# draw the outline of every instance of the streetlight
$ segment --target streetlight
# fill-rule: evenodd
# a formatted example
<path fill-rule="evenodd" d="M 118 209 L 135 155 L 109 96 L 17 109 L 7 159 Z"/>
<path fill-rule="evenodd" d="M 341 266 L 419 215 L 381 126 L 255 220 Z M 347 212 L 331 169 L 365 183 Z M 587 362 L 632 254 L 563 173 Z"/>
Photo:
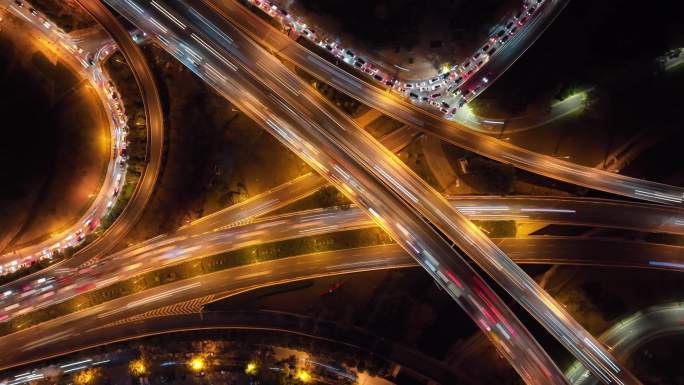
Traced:
<path fill-rule="evenodd" d="M 96 376 L 97 372 L 97 370 L 92 368 L 87 370 L 79 372 L 75 374 L 73 379 L 75 384 L 80 385 L 86 385 L 91 384 L 94 380 Z"/>
<path fill-rule="evenodd" d="M 203 357 L 198 356 L 198 357 L 193 358 L 189 363 L 190 368 L 194 371 L 196 372 L 200 372 L 204 370 L 206 366 L 206 363 Z"/>
<path fill-rule="evenodd" d="M 304 383 L 307 383 L 311 381 L 312 377 L 310 373 L 302 369 L 299 369 L 296 375 L 296 379 Z"/>
<path fill-rule="evenodd" d="M 129 372 L 135 376 L 140 377 L 144 377 L 147 372 L 147 368 L 143 359 L 140 359 L 132 361 L 129 364 Z"/>
<path fill-rule="evenodd" d="M 252 362 L 250 362 L 246 365 L 245 369 L 245 373 L 249 375 L 255 375 L 257 372 L 257 367 L 256 363 Z"/>

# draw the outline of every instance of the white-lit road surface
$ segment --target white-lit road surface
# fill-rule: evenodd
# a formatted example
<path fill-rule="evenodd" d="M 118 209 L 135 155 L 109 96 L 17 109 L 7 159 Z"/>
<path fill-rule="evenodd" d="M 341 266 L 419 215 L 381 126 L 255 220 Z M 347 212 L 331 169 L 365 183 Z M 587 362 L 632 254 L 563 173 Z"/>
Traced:
<path fill-rule="evenodd" d="M 427 270 L 465 310 L 516 369 L 526 382 L 536 384 L 567 383 L 563 375 L 520 322 L 486 284 L 464 260 L 456 255 L 410 207 L 401 203 L 386 186 L 382 184 L 346 148 L 342 148 L 323 126 L 337 129 L 338 125 L 324 110 L 316 110 L 313 116 L 302 106 L 311 103 L 311 87 L 287 73 L 278 75 L 280 68 L 273 58 L 238 32 L 216 27 L 203 16 L 182 4 L 163 2 L 149 3 L 111 0 L 106 2 L 151 36 L 156 35 L 164 48 L 276 137 L 367 212 Z M 188 14 L 179 15 L 178 7 Z"/>
<path fill-rule="evenodd" d="M 671 304 L 653 307 L 636 313 L 619 321 L 601 336 L 600 340 L 609 347 L 616 357 L 626 358 L 643 344 L 658 338 L 677 334 L 681 335 L 684 331 L 684 304 L 680 303 Z M 598 381 L 587 370 L 576 362 L 568 371 L 567 375 L 573 385 L 595 385 Z"/>

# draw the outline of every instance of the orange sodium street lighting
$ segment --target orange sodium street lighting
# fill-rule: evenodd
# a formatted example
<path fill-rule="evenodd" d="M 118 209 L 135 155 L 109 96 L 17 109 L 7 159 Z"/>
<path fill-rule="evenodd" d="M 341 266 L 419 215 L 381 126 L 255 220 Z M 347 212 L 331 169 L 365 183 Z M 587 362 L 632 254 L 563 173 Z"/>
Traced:
<path fill-rule="evenodd" d="M 201 371 L 205 368 L 206 364 L 204 359 L 201 357 L 196 357 L 191 360 L 189 364 L 192 370 L 197 372 Z"/>

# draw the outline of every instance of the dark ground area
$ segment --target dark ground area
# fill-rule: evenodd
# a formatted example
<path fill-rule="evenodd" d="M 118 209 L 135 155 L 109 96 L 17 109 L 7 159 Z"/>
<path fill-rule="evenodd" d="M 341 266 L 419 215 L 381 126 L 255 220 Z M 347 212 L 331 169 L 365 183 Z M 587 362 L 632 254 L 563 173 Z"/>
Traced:
<path fill-rule="evenodd" d="M 570 2 L 557 19 L 522 57 L 491 87 L 477 99 L 477 105 L 492 115 L 518 115 L 539 102 L 545 107 L 549 98 L 562 97 L 577 88 L 607 87 L 611 95 L 619 96 L 618 87 L 631 89 L 620 101 L 631 98 L 636 105 L 643 106 L 654 95 L 644 92 L 655 75 L 656 65 L 655 59 L 670 49 L 684 46 L 684 32 L 681 28 L 681 15 L 684 5 L 678 2 L 666 2 L 651 6 L 639 2 L 578 0 Z"/>
<path fill-rule="evenodd" d="M 95 94 L 61 61 L 54 62 L 32 47 L 32 39 L 26 35 L 26 40 L 16 40 L 9 35 L 15 26 L 6 19 L 5 26 L 8 35 L 0 34 L 0 82 L 5 95 L 0 106 L 0 112 L 4 122 L 3 136 L 0 146 L 0 246 L 11 238 L 19 245 L 39 238 L 74 222 L 90 204 L 91 196 L 99 190 L 109 157 L 109 135 L 105 112 Z M 74 116 L 82 117 L 74 121 Z"/>
<path fill-rule="evenodd" d="M 2 38 L 0 52 L 0 86 L 10 97 L 4 97 L 0 106 L 0 113 L 4 121 L 3 140 L 0 140 L 0 178 L 3 182 L 0 189 L 0 217 L 16 216 L 15 207 L 24 207 L 32 201 L 33 190 L 44 184 L 51 173 L 54 165 L 52 161 L 57 152 L 51 144 L 56 140 L 56 116 L 50 113 L 50 95 L 41 91 L 40 82 L 32 76 L 30 72 L 12 61 L 14 45 Z M 23 129 L 32 126 L 34 130 Z"/>
<path fill-rule="evenodd" d="M 640 145 L 648 142 L 634 161 L 617 169 L 623 174 L 678 185 L 684 184 L 681 162 L 676 161 L 678 144 L 684 140 L 679 114 L 683 107 L 684 72 L 678 67 L 666 73 L 655 60 L 670 49 L 684 46 L 684 33 L 679 16 L 684 8 L 680 2 L 669 2 L 651 6 L 636 2 L 579 0 L 570 2 L 561 15 L 512 68 L 471 105 L 478 113 L 485 116 L 508 117 L 544 112 L 551 103 L 579 90 L 590 90 L 588 106 L 583 110 L 551 124 L 516 134 L 502 134 L 515 144 L 551 156 L 570 156 L 572 162 L 594 167 L 615 152 L 622 144 L 641 134 Z"/>
<path fill-rule="evenodd" d="M 76 1 L 72 0 L 32 0 L 31 3 L 38 11 L 44 13 L 52 21 L 67 33 L 79 29 L 91 27 L 96 25 L 95 21 L 80 7 Z"/>
<path fill-rule="evenodd" d="M 634 369 L 633 373 L 645 384 L 654 385 L 679 385 L 684 384 L 684 366 L 681 365 L 681 358 L 684 354 L 684 336 L 677 335 L 658 338 L 645 344 L 633 353 L 629 359 L 631 365 Z"/>
<path fill-rule="evenodd" d="M 418 0 L 337 0 L 327 1 L 305 0 L 295 0 L 291 7 L 294 13 L 302 16 L 312 24 L 320 26 L 326 33 L 342 38 L 346 46 L 354 48 L 391 68 L 395 64 L 411 68 L 413 72 L 402 72 L 402 76 L 410 78 L 426 78 L 443 64 L 459 62 L 469 55 L 487 38 L 489 31 L 502 17 L 511 12 L 522 3 L 517 0 L 483 0 L 479 1 L 463 0 L 435 0 L 426 2 Z"/>

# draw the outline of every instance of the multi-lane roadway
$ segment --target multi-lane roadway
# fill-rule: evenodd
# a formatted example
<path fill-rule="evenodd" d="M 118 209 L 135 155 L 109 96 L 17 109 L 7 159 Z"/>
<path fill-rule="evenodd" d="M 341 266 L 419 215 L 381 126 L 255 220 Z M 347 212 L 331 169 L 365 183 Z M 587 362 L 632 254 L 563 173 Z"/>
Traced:
<path fill-rule="evenodd" d="M 375 146 L 373 142 L 358 132 L 358 130 L 354 131 L 354 135 L 358 135 L 360 137 L 340 135 L 336 141 L 350 143 L 352 144 L 341 145 L 333 140 L 332 147 L 329 143 L 327 147 L 323 146 L 319 148 L 325 148 L 325 155 L 317 153 L 311 148 L 307 147 L 307 143 L 315 142 L 320 138 L 302 135 L 302 131 L 296 131 L 292 125 L 271 120 L 262 118 L 261 120 L 265 126 L 269 126 L 276 135 L 281 137 L 288 145 L 306 158 L 318 170 L 339 187 L 344 187 L 346 184 L 341 180 L 345 180 L 349 183 L 356 183 L 348 192 L 354 200 L 371 213 L 379 224 L 393 235 L 400 235 L 407 230 L 405 226 L 412 226 L 410 225 L 403 225 L 397 222 L 397 226 L 392 229 L 392 224 L 388 224 L 384 218 L 393 216 L 397 217 L 397 213 L 404 212 L 403 216 L 399 216 L 399 218 L 415 218 L 417 212 L 425 216 L 430 217 L 430 222 L 436 223 L 441 223 L 440 229 L 446 229 L 447 235 L 452 231 L 456 231 L 456 233 L 451 232 L 451 238 L 457 238 L 464 235 L 459 230 L 467 229 L 468 222 L 463 222 L 458 226 L 454 226 L 450 221 L 455 220 L 452 218 L 461 218 L 457 212 L 450 219 L 434 215 L 435 212 L 440 213 L 440 208 L 444 206 L 440 198 L 435 199 L 432 196 L 423 194 L 426 190 L 430 194 L 429 188 L 414 179 L 413 175 L 392 162 L 393 157 Z M 254 55 L 254 53 L 261 54 L 257 49 L 238 51 L 231 51 L 229 47 L 226 52 L 226 41 L 230 46 L 234 43 L 233 39 L 240 33 L 234 30 L 227 42 L 221 34 L 229 28 L 225 27 L 215 31 L 203 31 L 205 38 L 210 40 L 213 44 L 209 44 L 201 37 L 193 33 L 188 36 L 197 43 L 192 43 L 191 49 L 185 40 L 182 44 L 177 38 L 178 35 L 169 34 L 168 24 L 164 23 L 160 23 L 158 19 L 149 19 L 143 20 L 141 24 L 150 31 L 155 30 L 160 35 L 159 40 L 168 47 L 173 45 L 174 53 L 187 65 L 216 88 L 217 83 L 225 82 L 229 79 L 235 81 L 235 74 L 231 77 L 226 76 L 226 67 L 237 73 L 237 67 L 235 63 L 242 69 L 249 72 L 264 75 L 263 78 L 267 82 L 271 81 L 268 88 L 280 90 L 277 95 L 279 96 L 286 92 L 293 89 L 306 97 L 304 91 L 296 81 L 292 81 L 288 74 L 280 72 L 280 68 L 273 64 L 266 64 L 262 62 L 260 68 L 256 68 L 248 65 L 242 56 L 247 52 L 253 57 L 258 59 L 254 63 L 259 62 L 258 58 L 263 58 L 263 56 Z M 342 122 L 346 124 L 338 125 L 333 125 L 333 127 L 340 127 L 343 131 L 350 128 L 355 129 L 354 125 L 345 120 L 346 117 L 340 116 L 338 111 L 331 109 L 323 102 L 314 98 L 307 98 L 307 103 L 297 103 L 288 98 L 281 99 L 271 94 L 269 96 L 296 116 L 298 114 L 293 111 L 287 106 L 294 106 L 298 112 L 305 111 L 312 108 L 301 104 L 310 104 L 316 107 L 335 123 Z M 179 29 L 185 31 L 185 21 L 194 19 L 195 23 L 201 22 L 210 27 L 213 23 L 207 21 L 206 16 L 187 14 L 180 18 L 177 18 L 174 13 L 164 6 L 153 2 L 153 6 L 157 9 L 157 18 L 162 19 L 166 17 L 175 23 L 178 27 L 173 27 L 176 33 L 184 37 L 189 35 L 182 33 Z M 414 256 L 418 255 L 418 259 L 438 280 L 441 279 L 434 265 L 430 266 L 431 259 L 425 256 L 427 250 L 418 251 L 413 243 L 414 239 L 406 234 L 398 239 L 405 241 L 403 245 L 409 252 L 413 251 Z M 426 244 L 430 244 L 435 250 L 440 250 L 440 244 L 430 240 L 430 234 L 434 237 L 434 232 L 414 220 L 409 219 L 401 222 L 404 223 L 410 223 L 415 227 L 410 230 L 421 228 L 426 229 L 421 232 L 415 232 L 411 231 L 415 236 L 420 234 L 419 240 Z M 539 362 L 533 362 L 528 366 L 521 366 L 519 361 L 517 368 L 523 377 L 534 383 L 533 371 L 536 370 L 546 374 L 556 374 L 548 371 L 548 364 L 539 365 Z M 358 151 L 352 153 L 360 159 L 351 159 L 342 155 L 336 155 L 335 160 L 328 159 L 324 156 L 339 150 L 338 146 L 350 150 L 350 146 L 355 148 Z M 590 337 L 585 337 L 584 341 L 579 341 L 582 346 L 589 347 L 588 353 L 596 352 L 597 358 L 601 358 L 606 352 L 601 352 L 600 348 L 586 340 Z M 418 195 L 423 200 L 430 203 L 426 207 L 421 210 L 414 211 L 414 205 L 418 204 L 411 197 L 417 198 Z M 379 161 L 383 161 L 386 170 L 376 164 L 370 163 L 367 156 L 370 154 L 379 154 L 375 159 Z M 338 132 L 330 131 L 320 131 L 320 129 L 314 132 L 318 135 L 334 135 Z M 622 376 L 619 369 L 615 368 L 609 368 L 606 372 L 615 372 L 613 376 Z M 216 45 L 211 39 L 217 35 L 224 39 L 223 44 L 220 42 Z M 483 253 L 487 257 L 496 254 L 498 249 L 494 246 L 494 249 L 490 249 L 487 253 Z M 316 122 L 315 118 L 320 118 L 320 116 L 311 117 L 318 125 L 323 126 L 327 123 L 324 118 L 320 123 Z M 518 267 L 516 266 L 505 265 L 510 271 L 506 272 L 508 275 Z M 335 174 L 337 174 L 337 178 L 325 172 L 330 172 L 330 168 L 335 169 Z M 396 199 L 396 196 L 400 196 L 399 205 L 395 204 L 392 198 Z M 483 239 L 478 239 L 484 245 L 488 245 L 489 240 Z M 482 282 L 475 279 L 471 283 L 482 286 Z M 402 198 L 406 204 L 407 198 L 414 202 L 407 205 L 401 202 Z M 536 354 L 535 358 L 549 359 L 546 356 Z M 516 276 L 513 278 L 524 281 L 525 276 Z M 135 16 L 134 12 L 139 12 L 134 6 L 133 9 L 128 9 Z M 380 179 L 384 185 L 380 185 L 372 179 Z M 441 212 L 453 213 L 451 207 Z M 251 106 L 252 113 L 256 115 L 258 110 Z M 362 163 L 365 167 L 360 168 L 353 163 Z M 543 296 L 543 294 L 533 290 L 535 296 Z M 248 102 L 256 104 L 258 100 L 253 100 L 248 98 Z M 369 186 L 375 186 L 370 189 L 377 194 L 369 194 Z M 474 251 L 471 249 L 470 255 L 477 254 L 477 247 Z M 305 142 L 298 137 L 297 133 L 306 138 Z M 440 257 L 448 255 L 448 251 L 437 256 Z M 213 60 L 206 59 L 213 55 L 217 58 Z M 399 182 L 395 176 L 400 176 L 404 177 Z M 535 344 L 525 346 L 536 349 Z M 611 364 L 609 359 L 601 360 L 606 363 Z M 501 261 L 506 262 L 505 254 L 503 255 Z M 471 235 L 478 235 L 478 231 L 473 231 Z M 150 12 L 151 8 L 147 7 L 144 12 Z M 572 334 L 578 334 L 578 330 L 574 329 Z M 186 51 L 181 55 L 177 52 L 182 50 Z M 383 193 L 380 191 L 392 191 L 392 193 Z M 393 211 L 394 207 L 403 211 Z M 468 246 L 458 245 L 468 250 Z M 279 83 L 283 86 L 274 86 L 275 83 Z M 319 156 L 314 159 L 311 153 Z M 333 166 L 338 166 L 342 171 L 338 170 Z M 508 317 L 503 317 L 502 319 L 512 320 Z M 235 61 L 233 62 L 226 58 L 229 57 Z M 193 13 L 194 9 L 190 9 L 189 13 Z M 568 333 L 566 330 L 558 334 Z M 551 368 L 555 371 L 556 369 L 552 364 Z M 217 61 L 223 62 L 223 65 L 217 63 Z M 524 361 L 522 357 L 515 358 Z M 289 115 L 285 110 L 284 116 Z M 243 39 L 242 43 L 249 43 Z M 368 201 L 375 202 L 371 205 Z M 318 143 L 324 143 L 324 141 L 318 141 Z M 443 265 L 449 265 L 445 261 Z M 491 296 L 484 296 L 489 298 L 491 301 Z M 283 109 L 270 107 L 272 109 Z M 484 263 L 491 263 L 485 260 Z M 601 370 L 594 371 L 601 373 Z M 272 82 L 274 78 L 277 82 Z M 305 124 L 310 122 L 305 120 Z M 446 284 L 446 289 L 450 289 Z M 387 158 L 391 161 L 386 162 Z M 327 168 L 325 165 L 332 166 Z M 252 78 L 247 80 L 256 80 Z M 267 58 L 264 62 L 268 62 Z M 461 269 L 461 271 L 469 271 Z M 582 334 L 580 329 L 579 334 Z M 423 253 L 422 259 L 421 252 Z"/>
<path fill-rule="evenodd" d="M 610 348 L 618 358 L 626 358 L 643 344 L 661 337 L 684 333 L 684 305 L 679 302 L 670 304 L 652 307 L 636 313 L 615 323 L 612 327 L 600 336 L 600 340 Z M 567 376 L 574 385 L 592 385 L 597 384 L 596 379 L 590 375 L 582 366 L 575 363 L 567 372 Z"/>
<path fill-rule="evenodd" d="M 198 300 L 200 305 L 225 296 L 237 294 L 248 290 L 300 280 L 346 273 L 415 266 L 415 261 L 395 244 L 358 249 L 345 250 L 294 257 L 233 268 L 187 280 L 180 281 L 122 298 L 17 332 L 0 338 L 0 345 L 16 347 L 16 355 L 0 357 L 0 370 L 28 361 L 36 361 L 52 355 L 57 355 L 108 342 L 111 331 L 102 326 L 120 324 L 122 320 L 147 313 L 153 310 L 183 302 Z M 572 252 L 565 252 L 565 256 L 554 259 L 553 263 L 574 263 Z M 546 260 L 536 261 L 533 253 L 527 258 L 520 258 L 521 263 L 546 263 Z M 587 259 L 579 262 L 597 266 L 603 266 L 601 259 Z M 175 313 L 173 309 L 161 312 L 156 311 L 150 315 L 164 316 Z M 644 258 L 640 253 L 634 253 L 635 258 Z M 572 260 L 563 260 L 566 255 Z"/>
<path fill-rule="evenodd" d="M 130 231 L 140 217 L 152 194 L 161 168 L 164 137 L 164 118 L 160 100 L 153 74 L 140 48 L 132 42 L 126 29 L 118 24 L 108 30 L 126 58 L 139 86 L 145 110 L 147 133 L 147 149 L 146 166 L 143 170 L 138 183 L 125 208 L 110 227 L 97 239 L 77 253 L 64 264 L 53 265 L 51 269 L 58 267 L 75 267 L 86 261 L 103 256 Z M 111 54 L 111 47 L 106 47 L 107 53 L 100 51 L 93 57 L 94 65 L 89 65 L 87 53 L 81 54 L 70 41 L 68 36 L 54 27 L 46 28 L 44 24 L 32 21 L 28 6 L 17 8 L 14 3 L 7 6 L 17 12 L 26 12 L 30 16 L 24 15 L 35 31 L 51 34 L 50 38 L 58 42 L 57 46 L 64 51 L 64 58 L 79 58 L 85 70 L 92 78 L 104 105 L 108 107 L 111 114 L 113 148 L 106 180 L 85 217 L 75 224 L 75 228 L 94 228 L 93 224 L 112 207 L 122 183 L 125 172 L 125 163 L 121 161 L 121 143 L 125 138 L 121 132 L 126 123 L 117 113 L 115 106 L 117 102 L 105 88 L 109 88 L 109 80 L 100 67 L 107 54 Z M 67 242 L 59 242 L 56 247 L 53 240 L 16 251 L 0 258 L 10 264 L 19 259 L 19 264 L 28 258 L 35 261 L 37 255 L 52 252 L 55 247 L 60 248 L 84 234 L 70 228 L 65 234 Z M 37 275 L 34 274 L 20 282 L 26 282 Z M 108 16 L 92 14 L 97 18 Z M 107 13 L 115 20 L 111 13 Z"/>
<path fill-rule="evenodd" d="M 396 194 L 410 199 L 414 202 L 405 207 L 426 217 L 459 244 L 460 248 L 468 250 L 468 254 L 472 257 L 501 283 L 517 298 L 542 321 L 553 334 L 557 335 L 561 342 L 567 342 L 568 347 L 578 355 L 585 358 L 587 354 L 595 361 L 593 365 L 603 365 L 607 364 L 610 368 L 603 375 L 615 375 L 622 371 L 607 357 L 607 353 L 591 341 L 591 337 L 585 332 L 555 305 L 553 299 L 548 296 L 539 288 L 500 251 L 479 232 L 468 227 L 467 221 L 444 204 L 427 186 L 423 184 L 408 171 L 395 163 L 391 162 L 392 158 L 384 153 L 361 133 L 357 130 L 351 135 L 345 135 L 338 132 L 326 130 L 320 131 L 323 135 L 338 136 L 333 140 L 332 149 L 344 148 L 348 151 L 356 149 L 355 155 L 365 165 L 365 169 L 358 170 L 352 175 L 357 176 L 370 171 Z M 247 69 L 262 74 L 264 79 L 274 79 L 291 91 L 296 88 L 297 82 L 292 80 L 275 64 L 263 64 L 269 60 L 265 58 L 259 67 L 255 66 Z M 196 22 L 204 23 L 210 29 L 215 25 L 207 21 L 206 17 L 192 11 L 181 17 L 158 3 L 151 3 L 162 15 L 157 17 L 167 17 L 182 30 L 186 29 L 185 23 L 194 18 Z M 239 53 L 224 51 L 226 43 L 230 45 L 234 42 L 221 31 L 212 29 L 210 32 L 203 31 L 204 36 L 219 46 L 225 55 L 236 58 L 240 65 L 246 68 L 246 64 L 258 62 L 263 56 L 253 56 L 252 60 L 243 61 Z M 226 62 L 228 60 L 196 34 L 191 32 L 190 36 L 212 54 L 233 70 L 238 70 L 234 63 Z M 328 117 L 333 116 L 333 126 L 338 122 L 349 123 L 333 109 L 327 109 L 325 104 L 317 104 L 315 100 L 307 99 L 320 111 L 324 112 Z M 276 124 L 273 128 L 286 141 L 290 143 L 290 147 L 296 147 L 301 154 L 301 138 L 291 138 Z M 194 58 L 189 60 L 192 66 L 199 68 L 207 59 L 195 53 Z M 208 65 L 209 72 L 216 78 L 225 81 L 225 72 L 217 71 L 215 67 Z M 169 31 L 156 19 L 150 19 L 150 23 L 165 35 Z M 288 104 L 295 107 L 298 111 L 302 111 L 301 104 L 297 106 L 297 101 L 287 100 Z M 455 224 L 446 216 L 446 212 L 462 222 Z M 285 95 L 288 91 L 276 85 L 275 89 L 279 89 L 278 96 Z M 344 124 L 339 127 L 343 130 L 350 127 L 354 129 L 353 125 Z M 421 197 L 423 202 L 428 202 L 425 206 L 417 204 L 421 201 L 416 197 Z M 470 248 L 467 243 L 473 243 L 474 236 L 477 244 Z M 363 205 L 373 214 L 374 210 L 367 204 Z M 349 179 L 349 174 L 345 172 L 341 177 Z M 420 250 L 413 245 L 414 252 L 420 254 Z M 328 160 L 324 164 L 338 166 Z M 310 142 L 318 138 L 308 138 L 305 142 Z M 324 166 L 318 168 L 330 172 L 328 168 Z M 409 248 L 412 246 L 411 239 L 407 239 Z M 388 204 L 388 199 L 384 198 L 381 202 Z M 520 287 L 520 282 L 524 282 L 526 287 Z M 222 26 L 221 30 L 225 31 L 228 26 Z M 398 233 L 395 228 L 394 234 L 395 238 Z M 310 159 L 312 163 L 316 164 L 316 160 Z M 500 270 L 503 263 L 505 271 Z M 168 41 L 164 44 L 169 45 L 168 38 L 163 38 Z M 433 272 L 438 273 L 433 265 Z M 203 49 L 195 46 L 195 50 Z M 330 153 L 326 148 L 326 156 Z M 269 88 L 275 88 L 270 83 Z M 359 194 L 358 188 L 354 193 Z M 304 151 L 304 155 L 311 156 Z M 569 336 L 575 339 L 570 341 Z M 173 27 L 178 34 L 178 29 Z M 517 281 L 519 286 L 515 287 Z M 280 76 L 276 75 L 275 70 Z"/>
<path fill-rule="evenodd" d="M 243 7 L 236 1 L 210 2 L 215 12 L 220 12 L 238 27 L 282 58 L 291 62 L 341 91 L 371 107 L 376 109 L 399 121 L 412 126 L 428 134 L 434 135 L 447 142 L 481 155 L 540 175 L 593 189 L 627 197 L 659 203 L 681 206 L 684 201 L 684 188 L 647 181 L 579 165 L 553 157 L 539 154 L 474 131 L 458 123 L 448 121 L 428 110 L 384 89 L 341 68 L 330 63 L 278 31 L 256 15 Z M 508 55 L 499 55 L 498 60 L 492 60 L 488 65 L 501 61 L 499 72 L 509 67 Z M 563 2 L 557 1 L 549 5 L 561 8 Z M 494 69 L 481 70 L 482 76 Z M 510 58 L 517 58 L 517 53 L 511 52 Z M 515 51 L 517 46 L 513 45 L 506 48 Z M 536 34 L 529 34 L 530 39 L 536 38 Z"/>
<path fill-rule="evenodd" d="M 14 1 L 2 0 L 2 7 L 10 14 L 17 17 L 19 21 L 28 26 L 35 37 L 50 43 L 61 60 L 76 74 L 90 83 L 92 90 L 96 93 L 108 116 L 107 122 L 109 126 L 111 146 L 106 173 L 99 190 L 82 216 L 76 222 L 38 242 L 12 249 L 0 256 L 0 274 L 6 274 L 17 270 L 41 258 L 51 257 L 56 251 L 80 243 L 85 235 L 95 227 L 88 226 L 92 222 L 97 222 L 110 208 L 122 183 L 125 172 L 125 165 L 122 161 L 119 151 L 125 141 L 125 123 L 117 110 L 117 101 L 112 99 L 107 76 L 102 70 L 100 61 L 95 62 L 92 54 L 83 50 L 66 34 L 36 11 L 35 15 L 29 11 L 30 6 L 24 2 L 20 7 Z M 92 66 L 88 60 L 93 60 Z"/>
<path fill-rule="evenodd" d="M 345 209 L 335 208 L 304 211 L 251 220 L 246 224 L 236 225 L 245 219 L 239 216 L 244 206 L 239 210 L 227 209 L 211 217 L 209 221 L 195 222 L 175 232 L 160 236 L 110 255 L 83 269 L 62 270 L 59 274 L 44 274 L 30 283 L 8 285 L 6 289 L 12 292 L 0 296 L 0 318 L 5 320 L 28 312 L 59 303 L 80 293 L 105 286 L 115 281 L 127 279 L 145 272 L 202 257 L 222 253 L 258 243 L 264 243 L 369 227 L 375 225 L 361 210 L 354 208 Z M 495 238 L 496 244 L 513 257 L 516 262 L 616 266 L 674 270 L 681 271 L 684 267 L 682 263 L 682 247 L 622 240 L 579 237 L 544 237 Z M 594 226 L 613 225 L 613 219 L 596 218 L 590 213 L 545 205 L 546 199 L 524 198 L 516 203 L 530 206 L 501 205 L 496 203 L 499 199 L 481 198 L 478 205 L 473 205 L 475 199 L 451 202 L 471 219 L 490 220 L 492 215 L 497 219 L 516 219 L 522 212 L 526 221 L 560 222 L 573 224 L 577 221 Z M 250 201 L 248 212 L 265 207 L 259 202 L 274 202 L 274 194 L 266 193 Z M 631 204 L 623 205 L 615 204 L 612 211 L 617 215 Z M 285 191 L 279 187 L 275 192 Z M 500 212 L 494 215 L 491 210 Z"/>
<path fill-rule="evenodd" d="M 307 113 L 313 119 L 319 118 L 319 135 L 331 136 L 333 148 L 352 154 L 361 163 L 362 169 L 336 176 L 342 180 L 369 172 L 391 190 L 405 207 L 440 230 L 453 248 L 463 251 L 510 293 L 519 303 L 529 311 L 564 345 L 581 360 L 585 361 L 600 376 L 606 381 L 619 380 L 629 382 L 636 381 L 612 359 L 608 353 L 546 293 L 485 236 L 457 211 L 450 207 L 441 196 L 390 153 L 374 142 L 372 138 L 338 110 L 302 85 L 302 81 L 277 61 L 265 54 L 263 50 L 249 41 L 238 37 L 241 33 L 223 20 L 213 17 L 211 9 L 198 2 L 193 3 L 194 7 L 178 6 L 167 15 L 175 24 L 174 18 L 184 20 L 178 24 L 182 30 L 194 20 L 193 30 L 199 28 L 226 55 L 240 61 L 252 72 L 260 73 L 260 79 L 276 78 L 270 85 L 295 111 Z M 420 260 L 427 260 L 426 269 L 439 277 L 439 265 L 445 263 L 448 258 L 445 254 L 427 255 L 411 243 L 415 240 L 406 238 L 408 246 L 417 253 Z M 234 39 L 240 39 L 241 53 L 237 54 L 228 47 Z M 395 212 L 389 212 L 395 219 L 388 219 L 383 215 L 379 215 L 383 222 L 394 222 L 400 227 L 405 224 L 396 220 Z M 287 91 L 304 96 L 298 100 L 293 100 Z M 328 64 L 308 54 L 308 60 L 323 64 Z M 388 232 L 395 238 L 402 231 L 392 231 L 390 223 Z M 246 44 L 251 44 L 255 49 L 245 51 Z M 390 198 L 384 197 L 381 202 L 387 203 Z M 231 42 L 226 39 L 226 32 Z"/>
<path fill-rule="evenodd" d="M 241 76 L 238 65 L 271 91 L 248 101 L 259 105 L 269 98 L 280 105 L 267 105 L 272 110 L 281 110 L 277 117 L 263 118 L 250 102 L 245 106 L 268 129 L 362 207 L 366 208 L 376 221 L 421 262 L 424 266 L 456 299 L 468 303 L 468 311 L 475 321 L 484 319 L 476 314 L 484 309 L 473 296 L 454 289 L 476 276 L 463 261 L 451 258 L 453 254 L 426 224 L 426 219 L 457 242 L 450 245 L 453 250 L 458 244 L 530 311 L 580 359 L 587 359 L 598 375 L 631 381 L 629 374 L 612 361 L 607 353 L 540 288 L 500 250 L 406 167 L 397 161 L 347 117 L 308 88 L 301 80 L 230 26 L 224 23 L 219 28 L 203 14 L 182 4 L 174 4 L 175 9 L 152 1 L 151 7 L 145 10 L 146 5 L 126 6 L 117 9 L 150 34 L 162 34 L 161 42 L 198 74 L 230 98 L 231 92 L 225 92 L 227 85 Z M 481 326 L 523 377 L 528 381 L 537 381 L 550 373 L 556 378 L 557 368 L 529 337 L 528 332 L 514 334 L 480 321 Z M 507 325 L 516 324 L 516 329 L 525 330 L 480 278 L 464 286 L 469 292 L 474 286 L 485 287 L 485 293 L 472 292 L 489 306 L 496 309 L 495 314 L 508 314 L 503 317 L 485 317 Z M 526 340 L 524 350 L 536 349 L 539 353 L 532 355 L 512 354 L 510 340 L 519 337 Z M 288 115 L 295 119 L 295 124 L 283 122 Z M 524 343 L 516 341 L 514 349 L 520 349 Z M 460 223 L 455 223 L 446 216 L 453 215 Z M 241 84 L 244 96 L 247 85 Z M 414 202 L 408 204 L 406 196 Z M 240 101 L 230 100 L 240 106 Z M 146 18 L 145 13 L 154 15 Z"/>
<path fill-rule="evenodd" d="M 520 322 L 468 264 L 445 243 L 412 207 L 396 197 L 392 188 L 382 182 L 363 159 L 386 150 L 373 144 L 372 139 L 355 136 L 364 132 L 308 86 L 257 45 L 225 24 L 218 29 L 203 15 L 181 3 L 168 4 L 154 1 L 149 4 L 111 1 L 110 5 L 151 36 L 156 34 L 165 48 L 249 116 L 264 127 L 367 212 L 432 274 L 464 308 L 527 382 L 565 383 L 564 377 Z M 201 23 L 206 29 L 198 28 Z"/>

